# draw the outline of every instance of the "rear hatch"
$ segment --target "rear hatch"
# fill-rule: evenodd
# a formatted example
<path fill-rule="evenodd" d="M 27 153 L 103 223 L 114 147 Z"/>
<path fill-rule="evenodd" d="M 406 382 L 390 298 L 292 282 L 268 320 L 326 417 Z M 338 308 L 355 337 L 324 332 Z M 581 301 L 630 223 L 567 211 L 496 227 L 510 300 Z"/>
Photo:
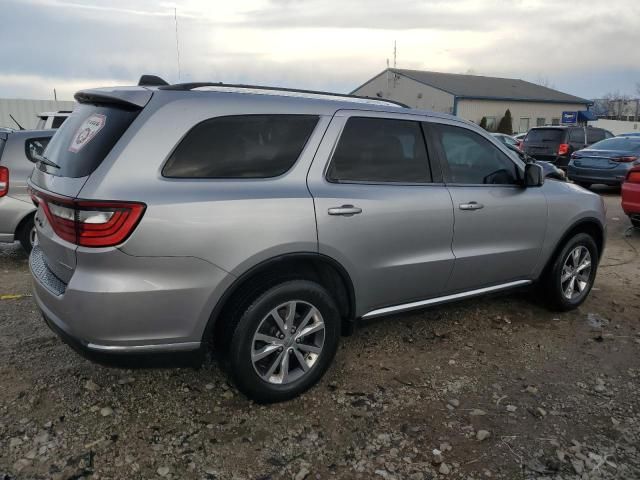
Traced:
<path fill-rule="evenodd" d="M 32 265 L 33 270 L 46 268 L 65 284 L 69 282 L 76 265 L 76 251 L 79 245 L 94 246 L 82 239 L 86 230 L 94 229 L 93 236 L 109 231 L 115 221 L 126 221 L 126 215 L 111 202 L 84 202 L 77 199 L 82 187 L 107 156 L 152 96 L 149 90 L 134 87 L 129 90 L 123 89 L 99 89 L 80 92 L 75 96 L 79 104 L 53 136 L 31 176 L 30 183 L 34 200 L 38 206 L 36 216 L 37 242 L 31 261 L 42 261 L 45 265 Z"/>
<path fill-rule="evenodd" d="M 530 130 L 524 140 L 523 145 L 524 152 L 531 156 L 543 160 L 555 160 L 558 153 L 559 145 L 565 142 L 566 133 L 564 129 L 558 128 L 536 128 Z"/>

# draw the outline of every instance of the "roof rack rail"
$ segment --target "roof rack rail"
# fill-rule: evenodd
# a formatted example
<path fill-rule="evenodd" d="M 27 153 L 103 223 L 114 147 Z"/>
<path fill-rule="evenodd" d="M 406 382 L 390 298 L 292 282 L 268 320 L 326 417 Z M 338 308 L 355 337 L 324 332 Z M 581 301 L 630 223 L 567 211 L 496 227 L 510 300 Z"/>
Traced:
<path fill-rule="evenodd" d="M 185 91 L 203 87 L 223 87 L 243 89 L 255 89 L 280 92 L 288 92 L 329 96 L 367 100 L 372 100 L 389 103 L 404 108 L 410 108 L 409 106 L 400 102 L 388 99 L 330 92 L 291 88 L 256 85 L 240 84 L 230 84 L 219 82 L 193 82 L 189 83 L 184 83 L 160 86 L 158 89 L 163 90 L 170 90 Z"/>

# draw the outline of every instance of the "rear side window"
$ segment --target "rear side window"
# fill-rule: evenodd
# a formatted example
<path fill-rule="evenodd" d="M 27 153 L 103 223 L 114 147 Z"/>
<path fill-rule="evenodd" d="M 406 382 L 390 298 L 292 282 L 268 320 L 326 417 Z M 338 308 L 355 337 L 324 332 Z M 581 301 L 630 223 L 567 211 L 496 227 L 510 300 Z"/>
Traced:
<path fill-rule="evenodd" d="M 110 105 L 79 104 L 73 112 L 56 132 L 52 138 L 43 154 L 45 158 L 56 164 L 61 168 L 46 167 L 48 173 L 57 176 L 78 178 L 90 175 L 101 163 L 135 118 L 140 110 Z"/>
<path fill-rule="evenodd" d="M 216 117 L 202 122 L 191 129 L 176 148 L 163 168 L 163 176 L 173 178 L 268 178 L 282 175 L 292 167 L 300 155 L 318 120 L 318 116 L 296 115 L 245 115 L 239 116 Z"/>
<path fill-rule="evenodd" d="M 328 181 L 339 182 L 374 182 L 425 183 L 431 182 L 431 178 L 424 139 L 419 122 L 391 119 L 352 117 L 347 121 L 333 156 L 327 175 Z"/>
<path fill-rule="evenodd" d="M 594 143 L 605 139 L 605 131 L 601 129 L 592 128 L 588 128 L 587 131 L 587 142 L 588 144 L 592 144 Z"/>
<path fill-rule="evenodd" d="M 525 143 L 538 143 L 542 144 L 547 143 L 565 143 L 561 140 L 563 140 L 565 131 L 561 129 L 551 129 L 537 128 L 529 131 L 525 139 Z"/>
<path fill-rule="evenodd" d="M 582 129 L 573 129 L 570 131 L 569 142 L 575 144 L 584 145 L 585 143 L 585 137 L 584 130 Z"/>

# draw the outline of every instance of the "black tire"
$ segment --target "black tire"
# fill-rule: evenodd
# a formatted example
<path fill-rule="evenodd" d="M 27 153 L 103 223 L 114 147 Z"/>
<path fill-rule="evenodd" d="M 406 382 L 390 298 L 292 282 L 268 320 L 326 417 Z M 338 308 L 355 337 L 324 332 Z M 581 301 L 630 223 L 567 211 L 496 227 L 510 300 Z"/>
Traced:
<path fill-rule="evenodd" d="M 568 239 L 546 270 L 545 274 L 543 275 L 541 289 L 545 300 L 549 307 L 558 311 L 566 311 L 574 309 L 581 305 L 587 297 L 593 285 L 596 275 L 599 258 L 598 248 L 593 238 L 589 235 L 585 233 L 580 233 Z M 586 281 L 586 285 L 582 291 L 573 298 L 567 298 L 563 290 L 562 282 L 563 268 L 568 260 L 570 253 L 579 247 L 586 248 L 590 256 L 590 271 Z"/>
<path fill-rule="evenodd" d="M 25 219 L 21 225 L 16 233 L 16 238 L 20 243 L 25 252 L 29 255 L 33 247 L 33 242 L 35 238 L 33 232 L 35 232 L 34 217 L 35 216 L 31 215 Z"/>
<path fill-rule="evenodd" d="M 630 220 L 634 228 L 635 227 L 636 229 L 640 229 L 640 219 L 636 219 L 632 218 Z"/>
<path fill-rule="evenodd" d="M 287 400 L 299 395 L 317 383 L 329 367 L 337 350 L 340 333 L 340 315 L 335 303 L 327 291 L 317 283 L 305 280 L 288 280 L 267 289 L 240 305 L 229 320 L 235 324 L 235 328 L 227 329 L 229 348 L 227 356 L 227 368 L 232 379 L 239 390 L 251 399 L 259 403 L 271 403 Z M 324 325 L 324 337 L 321 350 L 313 364 L 307 372 L 302 373 L 301 365 L 293 352 L 289 352 L 294 359 L 290 365 L 297 365 L 300 377 L 288 383 L 278 384 L 262 379 L 252 361 L 252 353 L 254 346 L 254 336 L 265 318 L 269 318 L 269 313 L 279 306 L 297 300 L 303 309 L 308 305 L 315 307 L 320 314 Z M 271 362 L 272 358 L 276 359 L 285 354 L 290 347 L 285 346 L 282 353 L 276 352 L 274 357 L 267 357 L 264 362 Z"/>
<path fill-rule="evenodd" d="M 589 189 L 592 185 L 591 183 L 583 182 L 576 182 L 578 185 L 586 189 Z"/>

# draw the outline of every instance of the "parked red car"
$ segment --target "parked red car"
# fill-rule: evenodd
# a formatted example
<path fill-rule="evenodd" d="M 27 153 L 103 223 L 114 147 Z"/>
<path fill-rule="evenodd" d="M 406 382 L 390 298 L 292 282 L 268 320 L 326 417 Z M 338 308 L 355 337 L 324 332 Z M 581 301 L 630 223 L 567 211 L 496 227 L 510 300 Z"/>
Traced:
<path fill-rule="evenodd" d="M 636 228 L 640 228 L 640 166 L 636 166 L 629 171 L 622 186 L 622 195 L 622 207 L 625 213 L 629 216 L 632 223 Z"/>

